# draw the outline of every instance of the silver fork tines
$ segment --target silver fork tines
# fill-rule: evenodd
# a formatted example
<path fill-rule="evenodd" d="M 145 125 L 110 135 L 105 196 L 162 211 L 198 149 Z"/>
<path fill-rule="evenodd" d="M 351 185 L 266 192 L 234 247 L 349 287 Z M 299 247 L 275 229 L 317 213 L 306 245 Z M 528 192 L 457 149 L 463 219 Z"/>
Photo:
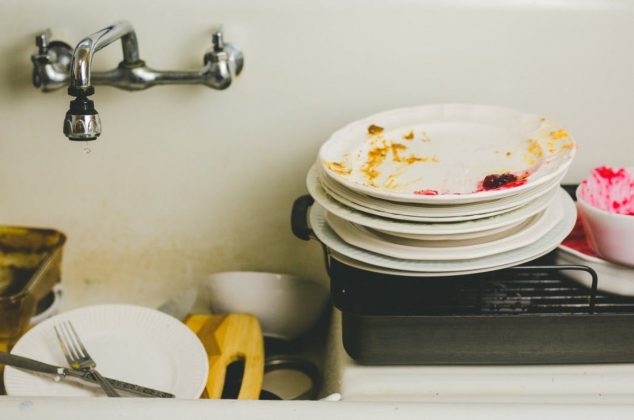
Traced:
<path fill-rule="evenodd" d="M 96 369 L 96 363 L 91 357 L 82 342 L 74 327 L 70 321 L 66 321 L 54 326 L 55 332 L 61 348 L 68 363 L 71 368 L 87 371 L 92 375 L 102 388 L 107 395 L 111 397 L 120 397 L 119 393 L 115 390 L 109 382 L 103 378 Z"/>

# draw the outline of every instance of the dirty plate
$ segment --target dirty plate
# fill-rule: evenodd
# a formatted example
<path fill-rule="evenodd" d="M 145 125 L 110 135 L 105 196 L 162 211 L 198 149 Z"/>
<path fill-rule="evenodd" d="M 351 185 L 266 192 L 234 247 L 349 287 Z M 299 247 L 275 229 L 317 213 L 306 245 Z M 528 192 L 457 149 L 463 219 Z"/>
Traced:
<path fill-rule="evenodd" d="M 204 347 L 194 333 L 176 319 L 153 309 L 129 305 L 96 305 L 82 308 L 63 313 L 48 319 L 30 330 L 18 341 L 12 350 L 13 354 L 27 357 L 58 366 L 68 366 L 56 338 L 53 327 L 63 321 L 71 321 L 91 356 L 96 361 L 99 372 L 104 376 L 171 393 L 178 398 L 199 398 L 206 384 L 208 373 L 208 359 Z M 5 389 L 10 396 L 106 396 L 99 387 L 83 385 L 77 382 L 66 381 L 56 382 L 49 376 L 38 375 L 6 366 L 4 374 Z"/>
<path fill-rule="evenodd" d="M 567 131 L 543 117 L 503 108 L 477 105 L 430 105 L 384 112 L 353 123 L 334 133 L 320 149 L 319 158 L 323 169 L 329 177 L 352 190 L 378 198 L 400 202 L 439 204 L 453 204 L 474 202 L 510 196 L 539 186 L 565 173 L 575 153 L 575 143 Z"/>

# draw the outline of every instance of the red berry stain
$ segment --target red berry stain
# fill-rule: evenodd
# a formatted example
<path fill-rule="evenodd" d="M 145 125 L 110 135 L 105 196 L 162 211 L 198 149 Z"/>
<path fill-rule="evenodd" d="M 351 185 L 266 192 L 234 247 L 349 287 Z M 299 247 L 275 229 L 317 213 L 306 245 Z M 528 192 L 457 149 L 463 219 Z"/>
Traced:
<path fill-rule="evenodd" d="M 624 170 L 622 168 L 618 171 L 614 171 L 614 169 L 610 167 L 604 166 L 595 169 L 596 172 L 600 177 L 610 181 L 615 178 L 623 175 Z"/>
<path fill-rule="evenodd" d="M 415 191 L 414 194 L 418 195 L 422 195 L 433 196 L 438 195 L 438 191 L 434 190 L 424 189 L 423 190 Z"/>
<path fill-rule="evenodd" d="M 505 173 L 503 174 L 497 174 L 487 175 L 482 182 L 481 185 L 482 190 L 506 189 L 516 187 L 522 185 L 526 183 L 526 178 L 519 178 L 515 175 L 511 173 Z"/>

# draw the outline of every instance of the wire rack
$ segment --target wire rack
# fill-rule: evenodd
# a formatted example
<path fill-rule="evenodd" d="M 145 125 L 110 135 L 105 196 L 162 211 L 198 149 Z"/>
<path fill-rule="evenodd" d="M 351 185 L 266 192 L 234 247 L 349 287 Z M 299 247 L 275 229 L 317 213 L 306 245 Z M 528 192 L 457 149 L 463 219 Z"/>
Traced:
<path fill-rule="evenodd" d="M 328 269 L 330 273 L 332 299 L 337 306 L 358 313 L 381 315 L 389 314 L 398 316 L 427 315 L 510 315 L 533 314 L 585 314 L 634 313 L 634 298 L 601 293 L 597 289 L 599 279 L 595 271 L 587 266 L 546 264 L 553 256 L 547 256 L 536 264 L 515 267 L 499 271 L 474 275 L 437 278 L 413 278 L 381 274 L 377 275 L 367 271 L 355 269 L 337 261 L 333 258 L 328 258 Z M 592 288 L 586 288 L 565 275 L 573 270 L 585 272 L 592 280 Z"/>

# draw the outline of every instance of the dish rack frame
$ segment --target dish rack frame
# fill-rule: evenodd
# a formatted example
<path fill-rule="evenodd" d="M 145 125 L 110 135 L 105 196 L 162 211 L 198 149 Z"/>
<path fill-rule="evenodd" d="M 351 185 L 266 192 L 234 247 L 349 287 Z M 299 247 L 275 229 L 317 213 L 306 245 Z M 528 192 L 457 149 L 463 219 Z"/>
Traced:
<path fill-rule="evenodd" d="M 558 265 L 553 262 L 556 251 L 529 263 L 501 270 L 465 276 L 439 277 L 410 277 L 379 273 L 357 268 L 340 261 L 322 244 L 331 285 L 331 299 L 334 306 L 341 311 L 343 343 L 346 352 L 357 362 L 368 365 L 431 364 L 518 364 L 625 363 L 634 362 L 634 297 L 613 295 L 598 291 L 599 277 L 592 268 L 584 265 Z M 292 218 L 293 233 L 300 239 L 307 240 L 315 238 L 305 216 L 313 202 L 311 196 L 301 196 L 294 204 Z M 584 272 L 592 278 L 592 286 L 588 289 L 565 275 L 571 270 Z M 574 197 L 575 185 L 564 185 L 565 189 Z"/>

